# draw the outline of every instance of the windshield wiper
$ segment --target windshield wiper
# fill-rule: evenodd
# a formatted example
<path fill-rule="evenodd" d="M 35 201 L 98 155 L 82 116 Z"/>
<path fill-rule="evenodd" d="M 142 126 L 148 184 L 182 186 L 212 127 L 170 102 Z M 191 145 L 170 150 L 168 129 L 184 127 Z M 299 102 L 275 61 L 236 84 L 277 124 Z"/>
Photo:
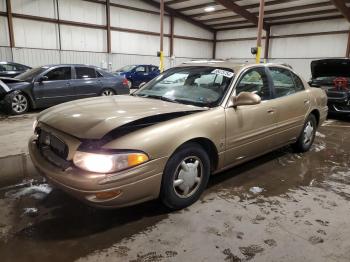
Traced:
<path fill-rule="evenodd" d="M 179 103 L 180 102 L 175 99 L 172 99 L 164 96 L 150 95 L 136 95 L 138 96 L 148 98 L 158 99 L 163 101 L 175 103 Z"/>

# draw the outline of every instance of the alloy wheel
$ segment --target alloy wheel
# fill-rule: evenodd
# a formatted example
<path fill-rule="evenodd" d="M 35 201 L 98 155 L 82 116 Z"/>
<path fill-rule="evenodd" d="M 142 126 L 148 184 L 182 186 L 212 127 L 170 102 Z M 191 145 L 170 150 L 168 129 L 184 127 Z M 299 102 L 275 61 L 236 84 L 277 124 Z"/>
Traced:
<path fill-rule="evenodd" d="M 13 111 L 18 114 L 24 113 L 28 108 L 28 101 L 26 97 L 22 94 L 18 93 L 20 94 L 13 95 L 15 96 L 12 99 L 12 101 L 11 106 Z"/>
<path fill-rule="evenodd" d="M 107 90 L 109 89 L 105 90 L 102 92 L 102 96 L 113 96 L 114 94 L 115 93 L 111 90 Z"/>

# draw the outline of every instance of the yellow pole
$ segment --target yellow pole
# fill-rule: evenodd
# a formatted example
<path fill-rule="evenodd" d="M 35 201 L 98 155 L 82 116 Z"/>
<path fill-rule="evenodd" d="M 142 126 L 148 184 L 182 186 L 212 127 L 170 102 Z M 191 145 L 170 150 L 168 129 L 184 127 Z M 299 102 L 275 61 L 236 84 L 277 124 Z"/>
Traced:
<path fill-rule="evenodd" d="M 164 0 L 161 0 L 160 3 L 160 63 L 159 67 L 161 73 L 162 72 L 164 71 L 164 59 L 163 48 L 164 30 Z"/>
<path fill-rule="evenodd" d="M 257 45 L 256 62 L 256 63 L 260 63 L 262 50 L 262 33 L 264 21 L 264 6 L 265 2 L 264 0 L 260 0 L 259 14 L 258 27 Z"/>

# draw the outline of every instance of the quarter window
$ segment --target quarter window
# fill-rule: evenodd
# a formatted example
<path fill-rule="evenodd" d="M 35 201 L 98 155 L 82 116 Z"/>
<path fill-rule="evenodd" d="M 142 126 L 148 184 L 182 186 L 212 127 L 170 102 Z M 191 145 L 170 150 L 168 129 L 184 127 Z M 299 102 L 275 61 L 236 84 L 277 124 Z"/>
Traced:
<path fill-rule="evenodd" d="M 256 69 L 251 69 L 251 70 L 244 74 L 236 88 L 236 95 L 237 95 L 242 92 L 250 92 L 256 94 L 260 96 L 262 100 L 266 100 L 270 99 L 271 95 L 271 94 L 266 74 L 263 70 L 259 68 L 254 68 Z"/>
<path fill-rule="evenodd" d="M 296 88 L 297 91 L 301 91 L 305 90 L 305 89 L 304 85 L 302 81 L 298 76 L 293 73 L 292 74 L 292 75 Z"/>
<path fill-rule="evenodd" d="M 283 68 L 279 68 L 275 67 L 277 68 L 270 68 L 270 70 L 275 90 L 275 97 L 277 98 L 290 95 L 295 93 L 301 90 L 296 87 L 292 74 L 289 70 Z"/>
<path fill-rule="evenodd" d="M 77 79 L 81 79 L 96 78 L 96 72 L 94 68 L 84 67 L 75 67 L 76 73 L 76 75 Z"/>
<path fill-rule="evenodd" d="M 58 67 L 60 68 L 56 68 L 47 73 L 46 76 L 48 79 L 48 81 L 67 80 L 71 79 L 71 68 L 69 67 Z"/>

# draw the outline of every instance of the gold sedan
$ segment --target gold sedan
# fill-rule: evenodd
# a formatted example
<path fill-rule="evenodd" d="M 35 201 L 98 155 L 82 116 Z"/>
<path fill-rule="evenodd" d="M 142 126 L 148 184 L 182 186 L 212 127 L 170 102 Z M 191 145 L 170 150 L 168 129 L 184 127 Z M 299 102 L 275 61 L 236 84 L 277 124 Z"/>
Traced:
<path fill-rule="evenodd" d="M 183 208 L 195 202 L 206 188 L 210 176 L 224 170 L 289 144 L 300 152 L 308 151 L 313 143 L 317 127 L 325 120 L 328 111 L 326 94 L 323 90 L 310 87 L 304 80 L 289 68 L 275 64 L 239 65 L 226 62 L 195 62 L 183 64 L 166 71 L 130 96 L 116 96 L 85 99 L 67 103 L 50 108 L 39 115 L 35 124 L 35 133 L 30 140 L 29 149 L 34 165 L 51 183 L 91 205 L 106 208 L 114 208 L 131 205 L 158 198 L 171 209 Z"/>

